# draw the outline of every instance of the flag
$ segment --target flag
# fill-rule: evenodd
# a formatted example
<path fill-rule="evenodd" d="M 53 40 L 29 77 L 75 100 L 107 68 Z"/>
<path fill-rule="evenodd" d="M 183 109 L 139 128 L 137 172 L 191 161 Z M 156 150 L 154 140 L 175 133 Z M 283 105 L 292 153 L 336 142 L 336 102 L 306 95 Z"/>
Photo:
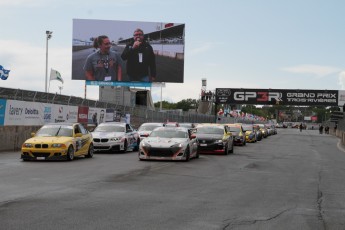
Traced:
<path fill-rule="evenodd" d="M 57 80 L 63 83 L 64 83 L 60 73 L 57 71 L 53 69 L 51 69 L 50 76 L 50 80 Z"/>
<path fill-rule="evenodd" d="M 0 78 L 3 80 L 7 80 L 10 70 L 7 70 L 3 68 L 4 67 L 0 65 Z"/>

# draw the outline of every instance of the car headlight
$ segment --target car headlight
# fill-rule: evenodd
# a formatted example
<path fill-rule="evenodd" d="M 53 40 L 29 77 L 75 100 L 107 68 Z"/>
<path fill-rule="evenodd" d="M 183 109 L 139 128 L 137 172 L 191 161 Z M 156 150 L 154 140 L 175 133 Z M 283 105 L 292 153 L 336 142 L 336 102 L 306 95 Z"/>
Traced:
<path fill-rule="evenodd" d="M 148 148 L 152 146 L 150 145 L 146 142 L 142 142 L 141 141 L 140 146 L 144 148 Z"/>
<path fill-rule="evenodd" d="M 66 148 L 66 145 L 64 144 L 59 143 L 55 143 L 50 146 L 53 148 Z"/>
<path fill-rule="evenodd" d="M 172 145 L 171 148 L 182 148 L 183 144 L 182 146 L 182 143 L 177 143 L 179 144 Z"/>
<path fill-rule="evenodd" d="M 114 137 L 109 139 L 111 140 L 109 141 L 118 141 L 122 139 L 118 137 Z"/>
<path fill-rule="evenodd" d="M 184 148 L 183 147 L 182 143 L 180 143 L 170 146 L 170 150 L 175 153 L 180 151 Z"/>
<path fill-rule="evenodd" d="M 216 140 L 215 143 L 223 143 L 223 140 Z M 224 141 L 225 143 L 225 140 Z"/>
<path fill-rule="evenodd" d="M 32 148 L 33 146 L 33 144 L 29 143 L 25 143 L 21 146 L 27 148 Z"/>

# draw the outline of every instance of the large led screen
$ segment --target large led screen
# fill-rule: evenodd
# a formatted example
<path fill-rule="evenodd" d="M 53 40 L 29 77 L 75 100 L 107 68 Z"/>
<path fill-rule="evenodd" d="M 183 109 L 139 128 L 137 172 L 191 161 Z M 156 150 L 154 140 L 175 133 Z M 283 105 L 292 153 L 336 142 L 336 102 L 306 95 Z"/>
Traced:
<path fill-rule="evenodd" d="M 184 83 L 184 43 L 185 25 L 181 23 L 147 22 L 107 20 L 79 19 L 73 19 L 73 26 L 72 74 L 72 80 L 86 80 L 95 84 L 95 82 L 110 84 L 139 83 L 163 82 Z"/>

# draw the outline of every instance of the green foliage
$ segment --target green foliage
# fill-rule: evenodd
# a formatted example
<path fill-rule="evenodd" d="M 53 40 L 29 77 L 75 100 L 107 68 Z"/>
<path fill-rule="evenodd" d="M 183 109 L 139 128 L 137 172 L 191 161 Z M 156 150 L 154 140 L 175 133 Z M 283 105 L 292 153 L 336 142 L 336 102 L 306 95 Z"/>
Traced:
<path fill-rule="evenodd" d="M 162 101 L 162 109 L 166 110 L 175 109 L 176 105 L 176 104 L 168 102 L 169 101 Z M 160 103 L 160 101 L 155 103 L 154 104 L 155 108 L 160 108 L 161 101 Z"/>
<path fill-rule="evenodd" d="M 312 106 L 308 107 L 304 106 L 305 107 L 294 106 L 278 105 L 258 107 L 254 105 L 244 105 L 241 110 L 242 112 L 251 114 L 263 117 L 270 119 L 276 119 L 281 122 L 279 115 L 280 112 L 291 115 L 290 116 L 291 121 L 303 121 L 304 116 L 312 116 L 316 115 L 318 118 L 318 122 L 322 122 L 329 119 L 331 111 L 338 111 L 339 107 Z M 184 111 L 188 111 L 191 109 L 197 109 L 200 100 L 190 99 L 184 99 L 176 103 L 172 103 L 167 101 L 162 101 L 162 110 L 172 110 L 181 109 Z M 153 104 L 156 108 L 160 108 L 160 101 Z M 298 116 L 293 112 L 297 110 L 301 111 Z M 217 112 L 220 108 L 224 109 L 221 105 L 217 105 Z"/>
<path fill-rule="evenodd" d="M 176 103 L 171 103 L 167 101 L 162 101 L 162 109 L 167 110 L 169 110 L 182 109 L 183 111 L 187 111 L 191 109 L 196 109 L 198 106 L 198 100 L 194 99 L 184 99 Z M 154 104 L 155 108 L 160 108 L 160 101 L 155 103 Z"/>

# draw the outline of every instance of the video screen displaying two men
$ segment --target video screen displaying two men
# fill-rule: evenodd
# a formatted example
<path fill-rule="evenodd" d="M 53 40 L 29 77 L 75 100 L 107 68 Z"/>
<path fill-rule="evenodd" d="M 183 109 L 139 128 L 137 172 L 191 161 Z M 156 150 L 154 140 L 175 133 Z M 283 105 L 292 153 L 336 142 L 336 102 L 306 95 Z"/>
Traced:
<path fill-rule="evenodd" d="M 103 20 L 73 19 L 73 26 L 72 76 L 72 80 L 84 80 L 100 82 L 161 82 L 184 83 L 184 43 L 185 25 L 180 23 L 142 22 Z"/>

